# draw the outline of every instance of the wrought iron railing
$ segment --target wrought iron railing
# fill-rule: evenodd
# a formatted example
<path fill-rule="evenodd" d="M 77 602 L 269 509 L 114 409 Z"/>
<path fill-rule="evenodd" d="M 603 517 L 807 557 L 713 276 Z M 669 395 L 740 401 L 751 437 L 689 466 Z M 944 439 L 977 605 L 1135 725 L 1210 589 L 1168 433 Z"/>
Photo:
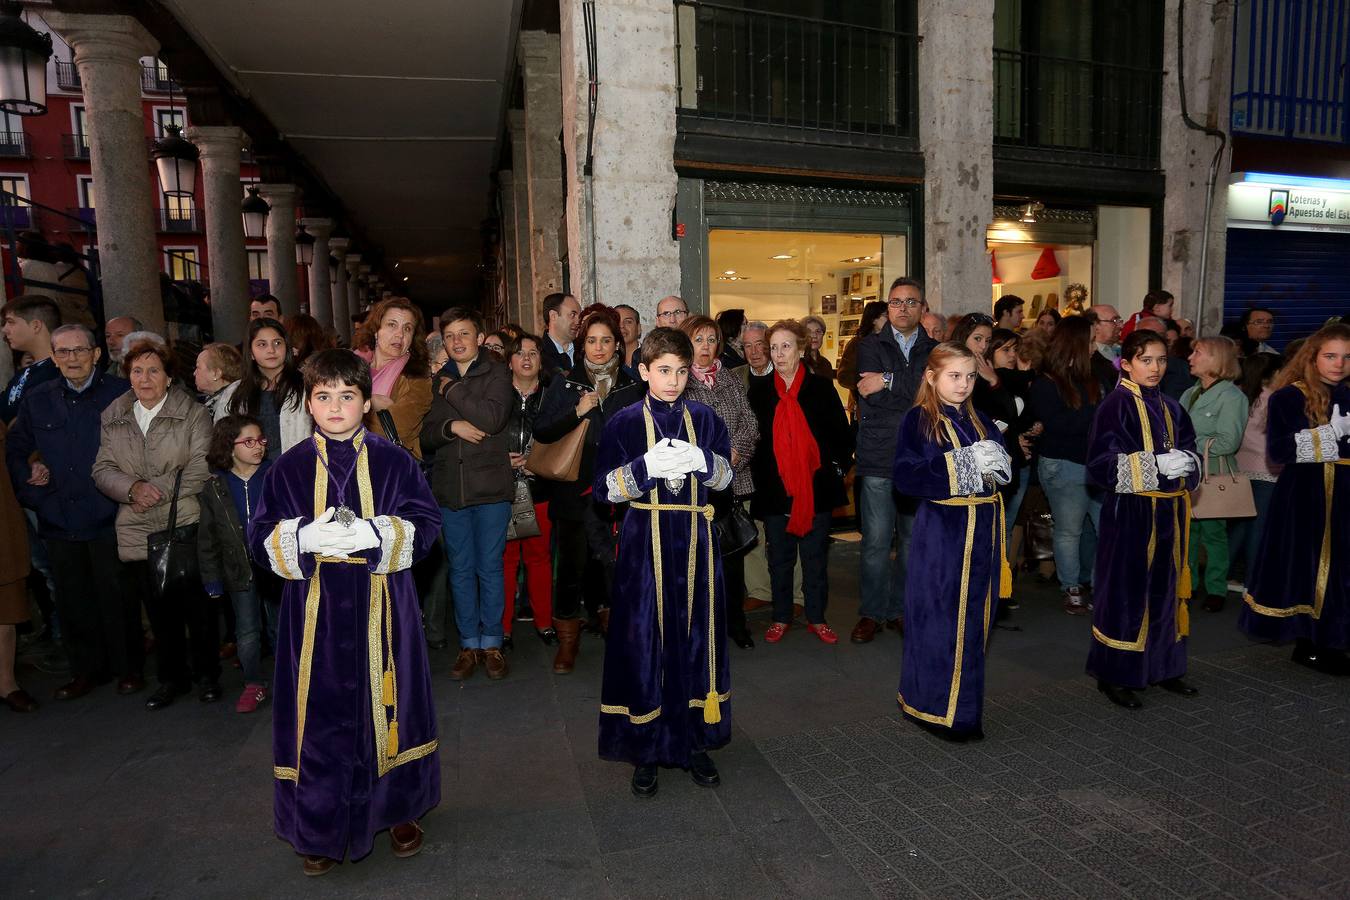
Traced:
<path fill-rule="evenodd" d="M 62 135 L 63 152 L 66 159 L 89 159 L 91 154 L 89 134 L 85 133 L 78 134 L 66 134 Z"/>
<path fill-rule="evenodd" d="M 144 91 L 151 93 L 167 93 L 180 90 L 178 84 L 168 74 L 167 69 L 157 64 L 142 64 L 142 87 Z"/>
<path fill-rule="evenodd" d="M 24 276 L 19 264 L 18 246 L 22 232 L 38 227 L 50 234 L 76 231 L 82 224 L 61 210 L 32 201 L 15 193 L 0 189 L 0 244 L 5 248 L 3 279 L 8 296 L 17 296 L 31 289 L 46 293 L 54 290 L 83 295 L 96 320 L 103 321 L 103 314 L 98 253 L 92 241 L 86 244 L 83 252 L 76 250 L 74 258 L 85 271 L 87 279 L 62 279 L 61 283 L 52 283 Z"/>
<path fill-rule="evenodd" d="M 1240 133 L 1345 144 L 1350 141 L 1350 87 L 1347 83 L 1347 60 L 1350 54 L 1350 4 L 1343 0 L 1249 0 L 1234 7 L 1232 129 Z"/>
<path fill-rule="evenodd" d="M 30 154 L 28 136 L 22 131 L 0 131 L 0 157 L 11 158 L 27 158 Z"/>
<path fill-rule="evenodd" d="M 80 227 L 87 232 L 96 232 L 96 210 L 91 207 L 71 207 L 66 209 L 65 215 L 75 227 Z"/>
<path fill-rule="evenodd" d="M 1033 152 L 1031 158 L 1139 169 L 1155 169 L 1159 164 L 1162 69 L 1112 64 L 1003 49 L 994 49 L 994 126 L 996 156 L 1013 157 Z"/>
<path fill-rule="evenodd" d="M 866 144 L 905 142 L 916 136 L 917 36 L 907 32 L 778 13 L 757 11 L 692 0 L 676 0 L 678 107 L 681 118 L 776 128 L 784 139 L 815 143 Z"/>
<path fill-rule="evenodd" d="M 188 209 L 178 208 L 159 208 L 159 230 L 164 233 L 185 234 L 196 234 L 202 231 L 200 212 L 197 208 Z"/>
<path fill-rule="evenodd" d="M 61 89 L 71 91 L 82 91 L 82 84 L 78 68 L 73 61 L 62 61 L 58 60 L 55 64 L 58 85 Z"/>

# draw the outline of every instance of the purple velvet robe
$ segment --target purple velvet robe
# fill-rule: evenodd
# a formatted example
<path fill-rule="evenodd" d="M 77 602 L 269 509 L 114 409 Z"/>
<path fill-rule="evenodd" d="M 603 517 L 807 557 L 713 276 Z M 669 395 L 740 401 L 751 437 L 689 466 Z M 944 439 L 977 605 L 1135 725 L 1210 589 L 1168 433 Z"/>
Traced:
<path fill-rule="evenodd" d="M 669 405 L 650 396 L 615 413 L 604 428 L 598 452 L 593 486 L 596 502 L 629 503 L 622 520 L 603 673 L 598 751 L 602 758 L 640 765 L 688 766 L 690 753 L 723 747 L 730 738 L 729 667 L 725 648 L 726 622 L 720 556 L 711 521 L 710 491 L 723 489 L 732 481 L 729 435 L 723 422 L 707 405 L 684 399 Z M 674 479 L 649 478 L 643 458 L 648 449 L 665 436 L 689 441 L 705 453 L 706 471 Z M 700 507 L 700 511 L 640 509 L 652 503 Z M 710 694 L 716 694 L 715 714 L 709 714 Z"/>
<path fill-rule="evenodd" d="M 354 441 L 321 441 L 327 452 L 329 471 L 319 462 L 316 440 L 305 441 L 283 454 L 269 472 L 248 533 L 252 558 L 285 579 L 277 638 L 275 679 L 272 686 L 276 832 L 301 854 L 356 860 L 371 852 L 374 833 L 418 818 L 440 802 L 440 777 L 432 687 L 416 592 L 409 566 L 428 552 L 440 530 L 440 510 L 415 461 L 406 451 L 377 436 L 362 431 L 367 465 L 359 468 Z M 299 552 L 297 531 L 328 507 L 345 504 L 359 516 L 371 519 L 382 546 L 348 557 L 356 562 L 317 561 L 315 554 Z M 382 688 L 392 654 L 395 705 L 387 708 Z M 382 580 L 387 586 L 388 601 L 372 593 Z"/>
<path fill-rule="evenodd" d="M 981 729 L 986 642 L 998 599 L 1003 553 L 1000 530 L 1002 519 L 995 482 L 979 473 L 970 445 L 986 439 L 1002 443 L 1001 434 L 990 418 L 976 411 L 974 419 L 964 408 L 943 406 L 943 413 L 958 438 L 954 443 L 946 431 L 936 440 L 929 431 L 927 411 L 913 407 L 901 421 L 893 469 L 893 490 L 903 495 L 920 498 L 908 556 L 924 564 L 907 566 L 904 646 L 898 700 L 903 715 L 965 735 Z M 991 501 L 967 506 L 937 503 L 955 498 L 987 498 Z"/>
<path fill-rule="evenodd" d="M 1187 560 L 1183 533 L 1189 510 L 1183 498 L 1150 497 L 1146 494 L 1194 490 L 1202 477 L 1192 423 L 1178 402 L 1155 388 L 1142 388 L 1125 378 L 1099 405 L 1089 437 L 1087 476 L 1090 483 L 1105 489 L 1094 578 L 1093 636 L 1087 663 L 1087 674 L 1114 685 L 1135 689 L 1186 674 L 1188 613 L 1177 589 Z M 1155 456 L 1173 448 L 1193 454 L 1196 470 L 1179 480 L 1160 475 Z M 1146 410 L 1148 429 L 1141 428 L 1140 400 Z"/>
<path fill-rule="evenodd" d="M 1329 425 L 1313 426 L 1305 413 L 1305 395 L 1293 384 L 1270 395 L 1267 428 L 1267 454 L 1270 460 L 1284 465 L 1273 494 L 1260 547 L 1247 581 L 1247 593 L 1239 624 L 1248 635 L 1267 640 L 1306 639 L 1323 648 L 1350 650 L 1350 463 L 1350 439 L 1337 440 Z M 1350 410 L 1350 385 L 1334 386 L 1323 419 L 1337 403 L 1342 413 Z M 1319 591 L 1319 578 L 1324 559 L 1327 571 Z M 1324 553 L 1323 544 L 1329 528 L 1329 538 Z"/>

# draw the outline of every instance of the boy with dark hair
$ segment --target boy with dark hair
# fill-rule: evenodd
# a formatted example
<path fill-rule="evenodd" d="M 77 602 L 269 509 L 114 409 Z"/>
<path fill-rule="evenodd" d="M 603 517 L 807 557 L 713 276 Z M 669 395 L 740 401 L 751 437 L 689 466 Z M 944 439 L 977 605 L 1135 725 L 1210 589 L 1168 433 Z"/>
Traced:
<path fill-rule="evenodd" d="M 1004 328 L 1015 331 L 1019 331 L 1023 320 L 1025 303 L 1024 299 L 1015 295 L 1009 294 L 1001 297 L 994 305 L 995 328 Z"/>
<path fill-rule="evenodd" d="M 693 353 L 689 338 L 676 328 L 655 328 L 643 343 L 639 372 L 649 387 L 646 398 L 615 413 L 604 429 L 598 451 L 593 488 L 597 501 L 629 505 L 623 513 L 602 685 L 599 746 L 600 757 L 635 765 L 631 790 L 641 798 L 657 793 L 657 766 L 687 768 L 698 786 L 715 787 L 721 779 L 707 752 L 726 744 L 730 737 L 729 672 L 725 653 L 726 627 L 720 556 L 713 536 L 710 491 L 725 489 L 732 480 L 729 439 L 724 423 L 709 407 L 683 397 Z"/>
<path fill-rule="evenodd" d="M 3 318 L 3 338 L 15 352 L 31 354 L 33 362 L 15 374 L 0 397 L 0 421 L 7 423 L 14 421 L 25 392 L 42 383 L 57 379 L 60 373 L 52 358 L 52 333 L 63 324 L 60 311 L 54 300 L 42 295 L 26 295 L 14 299 L 0 308 L 0 314 Z"/>
<path fill-rule="evenodd" d="M 355 860 L 371 852 L 375 832 L 389 828 L 395 856 L 411 856 L 421 849 L 422 832 L 417 819 L 439 803 L 441 787 L 430 673 L 410 565 L 428 552 L 439 530 L 439 510 L 413 456 L 361 426 L 370 407 L 371 377 L 367 363 L 348 350 L 326 350 L 312 356 L 304 367 L 304 390 L 316 430 L 310 439 L 291 448 L 274 463 L 249 527 L 249 549 L 253 559 L 286 580 L 280 612 L 273 691 L 274 813 L 276 832 L 303 855 L 306 875 L 322 875 L 349 854 Z"/>

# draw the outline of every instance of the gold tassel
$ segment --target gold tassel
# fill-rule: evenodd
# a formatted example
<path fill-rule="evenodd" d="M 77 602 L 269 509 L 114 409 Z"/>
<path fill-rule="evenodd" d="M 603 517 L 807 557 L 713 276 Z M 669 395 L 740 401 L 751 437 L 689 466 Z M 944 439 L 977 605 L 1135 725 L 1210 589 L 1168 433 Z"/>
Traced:
<path fill-rule="evenodd" d="M 999 598 L 1004 599 L 1011 598 L 1013 588 L 1011 567 L 1007 559 L 1001 560 L 999 589 Z"/>
<path fill-rule="evenodd" d="M 1181 637 L 1189 636 L 1190 626 L 1189 612 L 1188 605 L 1185 600 L 1178 598 L 1177 622 L 1178 626 L 1178 632 Z"/>
<path fill-rule="evenodd" d="M 1178 581 L 1177 592 L 1178 600 L 1186 600 L 1191 598 L 1192 594 L 1192 575 L 1189 563 L 1183 565 Z"/>
<path fill-rule="evenodd" d="M 704 708 L 704 720 L 705 724 L 716 724 L 721 721 L 720 702 L 717 692 L 711 689 L 706 696 Z"/>
<path fill-rule="evenodd" d="M 395 703 L 393 674 L 393 670 L 385 670 L 383 677 L 383 687 L 382 691 L 383 703 L 386 706 L 393 706 Z"/>
<path fill-rule="evenodd" d="M 398 725 L 397 720 L 392 720 L 389 724 L 388 730 L 387 755 L 391 759 L 397 757 L 398 753 Z"/>

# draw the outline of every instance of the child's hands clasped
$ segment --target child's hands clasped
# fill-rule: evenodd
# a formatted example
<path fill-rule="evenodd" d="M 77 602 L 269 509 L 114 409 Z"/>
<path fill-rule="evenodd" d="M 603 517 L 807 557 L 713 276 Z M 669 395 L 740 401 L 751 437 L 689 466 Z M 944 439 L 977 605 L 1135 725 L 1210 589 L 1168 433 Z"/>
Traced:
<path fill-rule="evenodd" d="M 349 527 L 333 521 L 335 511 L 332 506 L 316 519 L 298 530 L 299 551 L 324 556 L 342 556 L 379 546 L 379 540 L 370 522 L 364 519 L 358 519 Z"/>

